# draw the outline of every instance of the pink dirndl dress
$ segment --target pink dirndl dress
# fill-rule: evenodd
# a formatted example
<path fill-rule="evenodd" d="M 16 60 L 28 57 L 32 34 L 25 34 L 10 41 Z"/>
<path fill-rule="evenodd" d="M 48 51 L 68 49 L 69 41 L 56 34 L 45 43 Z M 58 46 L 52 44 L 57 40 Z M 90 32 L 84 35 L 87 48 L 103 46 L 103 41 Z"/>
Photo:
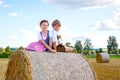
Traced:
<path fill-rule="evenodd" d="M 26 48 L 26 50 L 35 51 L 40 52 L 44 52 L 46 49 L 39 41 L 37 42 L 33 42 L 29 44 Z"/>
<path fill-rule="evenodd" d="M 26 50 L 35 51 L 39 52 L 43 52 L 46 51 L 46 47 L 44 46 L 43 45 L 40 41 L 36 41 L 38 42 L 33 42 L 29 44 L 26 48 Z M 49 41 L 49 32 L 48 30 L 45 41 L 48 45 Z M 41 37 L 42 35 L 42 33 L 40 32 Z"/>

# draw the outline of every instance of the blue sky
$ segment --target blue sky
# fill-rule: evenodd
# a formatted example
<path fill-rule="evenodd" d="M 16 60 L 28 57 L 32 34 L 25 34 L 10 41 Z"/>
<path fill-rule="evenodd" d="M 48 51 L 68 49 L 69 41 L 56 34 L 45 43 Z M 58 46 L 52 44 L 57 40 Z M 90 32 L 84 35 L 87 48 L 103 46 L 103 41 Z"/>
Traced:
<path fill-rule="evenodd" d="M 81 40 L 83 45 L 86 39 L 90 39 L 94 48 L 106 48 L 107 42 L 109 36 L 116 36 L 119 47 L 120 49 L 120 37 L 119 39 L 120 33 L 120 0 L 30 0 L 32 1 L 26 0 L 0 0 L 0 37 L 1 35 L 0 43 L 0 47 L 5 47 L 9 45 L 11 47 L 17 47 L 22 46 L 26 47 L 30 42 L 37 41 L 37 37 L 38 33 L 40 30 L 39 26 L 39 22 L 44 19 L 48 20 L 50 24 L 49 29 L 50 30 L 52 29 L 51 24 L 54 19 L 58 19 L 60 20 L 62 24 L 61 31 L 63 39 L 63 42 L 69 42 L 73 45 L 74 45 L 76 40 Z"/>

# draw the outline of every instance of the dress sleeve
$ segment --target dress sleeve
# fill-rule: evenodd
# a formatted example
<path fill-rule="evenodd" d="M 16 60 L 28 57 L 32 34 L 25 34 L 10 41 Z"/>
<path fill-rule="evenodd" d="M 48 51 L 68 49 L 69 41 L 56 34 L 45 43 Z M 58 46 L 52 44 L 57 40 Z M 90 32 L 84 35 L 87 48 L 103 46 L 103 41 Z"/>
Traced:
<path fill-rule="evenodd" d="M 38 40 L 42 40 L 42 37 L 39 31 L 38 36 Z"/>

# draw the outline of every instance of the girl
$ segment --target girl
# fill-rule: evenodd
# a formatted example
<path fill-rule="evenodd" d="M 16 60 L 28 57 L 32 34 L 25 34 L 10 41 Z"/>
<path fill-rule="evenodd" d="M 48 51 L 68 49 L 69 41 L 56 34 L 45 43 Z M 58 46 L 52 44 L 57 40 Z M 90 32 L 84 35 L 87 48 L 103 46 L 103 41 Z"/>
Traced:
<path fill-rule="evenodd" d="M 60 21 L 56 19 L 56 20 L 53 21 L 52 26 L 53 29 L 50 34 L 51 38 L 50 39 L 50 47 L 53 47 L 56 51 L 56 47 L 57 45 L 62 43 L 61 35 L 59 31 L 61 26 L 61 25 Z M 65 51 L 67 52 L 71 52 L 73 49 L 70 47 L 65 46 Z"/>
<path fill-rule="evenodd" d="M 33 42 L 26 47 L 26 50 L 31 50 L 41 52 L 48 51 L 49 50 L 51 52 L 57 52 L 50 47 L 49 46 L 49 38 L 50 40 L 49 31 L 46 29 L 48 29 L 49 23 L 47 20 L 42 20 L 40 23 L 40 27 L 42 31 L 40 33 L 39 31 L 38 37 L 39 41 L 35 42 Z"/>

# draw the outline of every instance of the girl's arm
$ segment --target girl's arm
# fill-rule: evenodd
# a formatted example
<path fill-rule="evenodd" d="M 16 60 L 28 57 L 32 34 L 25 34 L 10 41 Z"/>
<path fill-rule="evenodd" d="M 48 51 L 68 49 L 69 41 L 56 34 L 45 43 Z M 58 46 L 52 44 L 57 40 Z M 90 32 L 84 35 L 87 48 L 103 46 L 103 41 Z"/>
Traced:
<path fill-rule="evenodd" d="M 49 41 L 49 45 L 52 49 L 52 42 L 53 42 L 51 37 Z"/>
<path fill-rule="evenodd" d="M 44 40 L 40 40 L 40 41 L 48 50 L 52 52 L 57 52 L 54 50 L 47 44 L 46 43 Z"/>

